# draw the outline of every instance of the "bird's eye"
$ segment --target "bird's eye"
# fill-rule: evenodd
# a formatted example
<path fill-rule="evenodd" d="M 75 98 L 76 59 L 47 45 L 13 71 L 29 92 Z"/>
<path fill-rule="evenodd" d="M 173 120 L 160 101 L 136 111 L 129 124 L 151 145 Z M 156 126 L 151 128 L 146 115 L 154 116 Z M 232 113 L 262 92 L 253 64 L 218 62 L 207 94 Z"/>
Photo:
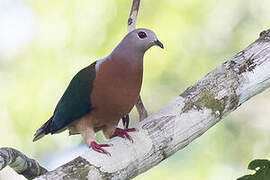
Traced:
<path fill-rule="evenodd" d="M 143 39 L 147 37 L 146 33 L 142 31 L 138 32 L 138 34 L 139 38 Z"/>

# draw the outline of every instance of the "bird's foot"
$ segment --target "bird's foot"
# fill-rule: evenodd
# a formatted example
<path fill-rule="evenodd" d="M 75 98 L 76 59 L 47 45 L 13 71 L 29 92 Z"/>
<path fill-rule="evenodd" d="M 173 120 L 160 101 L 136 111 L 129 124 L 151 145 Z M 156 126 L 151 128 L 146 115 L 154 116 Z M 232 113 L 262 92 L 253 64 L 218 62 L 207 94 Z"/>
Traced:
<path fill-rule="evenodd" d="M 98 144 L 97 142 L 93 141 L 92 141 L 90 145 L 94 151 L 105 154 L 111 156 L 111 154 L 109 152 L 102 148 L 103 147 L 109 147 L 112 145 L 108 144 Z"/>
<path fill-rule="evenodd" d="M 114 133 L 113 137 L 117 136 L 130 140 L 132 143 L 133 141 L 132 137 L 127 133 L 129 132 L 133 132 L 137 130 L 134 128 L 125 128 L 127 129 L 116 128 L 115 132 Z"/>

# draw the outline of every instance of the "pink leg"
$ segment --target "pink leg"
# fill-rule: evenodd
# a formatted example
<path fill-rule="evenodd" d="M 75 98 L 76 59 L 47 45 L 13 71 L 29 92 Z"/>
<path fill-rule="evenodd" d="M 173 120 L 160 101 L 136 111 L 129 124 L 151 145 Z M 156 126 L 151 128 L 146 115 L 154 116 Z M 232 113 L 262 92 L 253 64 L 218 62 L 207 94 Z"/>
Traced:
<path fill-rule="evenodd" d="M 134 128 L 125 128 L 127 129 L 116 128 L 115 132 L 114 133 L 113 137 L 117 136 L 130 140 L 132 143 L 133 141 L 133 140 L 129 134 L 127 133 L 129 132 L 133 132 L 137 130 Z"/>
<path fill-rule="evenodd" d="M 107 144 L 99 144 L 94 141 L 92 141 L 90 145 L 94 151 L 98 151 L 97 152 L 106 154 L 110 156 L 112 155 L 107 151 L 102 148 L 103 147 L 108 147 L 111 145 Z"/>

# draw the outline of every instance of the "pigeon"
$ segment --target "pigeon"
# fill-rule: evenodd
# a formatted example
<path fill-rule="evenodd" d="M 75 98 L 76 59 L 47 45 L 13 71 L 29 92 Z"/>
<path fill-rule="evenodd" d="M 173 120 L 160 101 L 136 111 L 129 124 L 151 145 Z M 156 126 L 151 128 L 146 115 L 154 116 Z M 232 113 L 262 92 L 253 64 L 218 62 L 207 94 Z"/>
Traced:
<path fill-rule="evenodd" d="M 109 147 L 109 144 L 98 144 L 95 140 L 95 133 L 101 130 L 107 139 L 117 136 L 133 141 L 129 133 L 137 130 L 134 128 L 128 128 L 122 129 L 117 127 L 121 118 L 125 118 L 129 113 L 138 100 L 142 84 L 143 74 L 143 58 L 146 51 L 151 47 L 156 45 L 163 49 L 163 45 L 158 39 L 155 33 L 151 30 L 144 28 L 140 28 L 129 32 L 110 54 L 106 57 L 96 61 L 81 70 L 74 76 L 57 105 L 51 118 L 35 132 L 33 141 L 36 141 L 46 135 L 59 133 L 69 129 L 69 135 L 81 134 L 84 141 L 87 146 L 98 152 L 111 155 L 104 147 Z"/>

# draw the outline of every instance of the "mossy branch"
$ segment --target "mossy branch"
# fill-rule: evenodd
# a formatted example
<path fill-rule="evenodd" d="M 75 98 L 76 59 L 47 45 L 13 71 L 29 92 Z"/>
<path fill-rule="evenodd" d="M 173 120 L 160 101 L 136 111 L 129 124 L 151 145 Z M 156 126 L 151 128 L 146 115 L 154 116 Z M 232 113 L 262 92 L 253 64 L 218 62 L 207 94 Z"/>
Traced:
<path fill-rule="evenodd" d="M 39 164 L 36 160 L 28 158 L 27 156 L 23 154 L 19 151 L 15 149 L 11 148 L 0 148 L 0 170 L 9 165 L 12 169 L 14 169 L 17 173 L 22 175 L 27 179 L 33 179 L 36 177 L 46 173 L 48 171 L 40 165 Z"/>
<path fill-rule="evenodd" d="M 136 126 L 138 131 L 130 134 L 134 141 L 133 143 L 117 137 L 110 139 L 107 143 L 114 145 L 106 149 L 111 153 L 110 157 L 98 153 L 90 149 L 82 155 L 70 162 L 60 167 L 37 178 L 38 180 L 51 179 L 74 179 L 75 175 L 79 179 L 115 179 L 122 180 L 131 179 L 151 168 L 181 149 L 185 147 L 195 139 L 199 137 L 210 128 L 249 99 L 261 92 L 270 86 L 270 29 L 260 34 L 260 38 L 229 60 L 223 63 L 199 81 L 190 87 L 166 106 L 151 116 L 140 122 Z"/>

